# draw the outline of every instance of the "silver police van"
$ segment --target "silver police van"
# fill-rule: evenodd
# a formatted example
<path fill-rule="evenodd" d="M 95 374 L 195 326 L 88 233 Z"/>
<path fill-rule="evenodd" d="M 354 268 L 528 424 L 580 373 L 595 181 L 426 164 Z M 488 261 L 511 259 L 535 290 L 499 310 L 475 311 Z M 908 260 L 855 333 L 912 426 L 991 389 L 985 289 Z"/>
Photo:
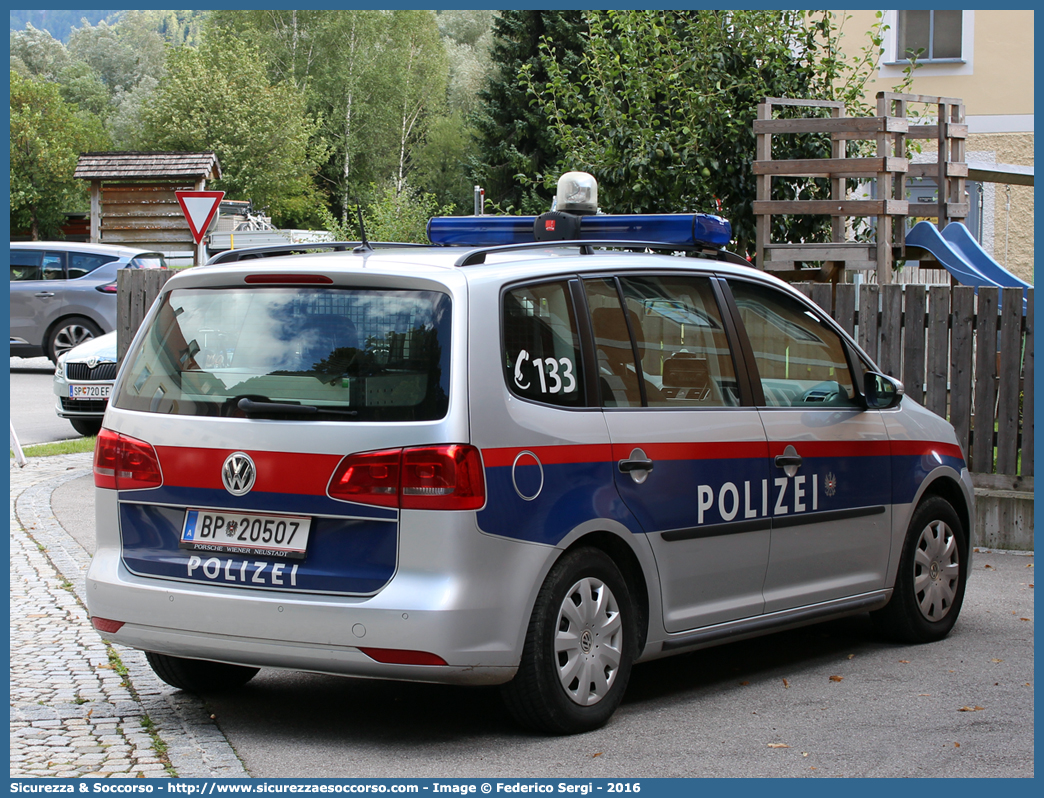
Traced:
<path fill-rule="evenodd" d="M 239 687 L 263 667 L 440 683 L 502 686 L 506 705 L 523 726 L 552 733 L 581 732 L 606 723 L 622 699 L 634 663 L 844 615 L 869 612 L 888 635 L 911 643 L 942 639 L 958 618 L 970 563 L 969 532 L 974 515 L 972 484 L 952 427 L 909 399 L 832 320 L 795 290 L 722 249 L 732 235 L 726 220 L 706 215 L 615 216 L 598 214 L 594 181 L 572 173 L 560 186 L 557 210 L 534 219 L 484 216 L 432 219 L 430 247 L 336 243 L 319 252 L 291 255 L 278 248 L 233 251 L 169 280 L 134 341 L 117 378 L 95 453 L 97 548 L 86 582 L 91 622 L 106 640 L 144 650 L 157 675 L 174 687 L 201 692 Z"/>

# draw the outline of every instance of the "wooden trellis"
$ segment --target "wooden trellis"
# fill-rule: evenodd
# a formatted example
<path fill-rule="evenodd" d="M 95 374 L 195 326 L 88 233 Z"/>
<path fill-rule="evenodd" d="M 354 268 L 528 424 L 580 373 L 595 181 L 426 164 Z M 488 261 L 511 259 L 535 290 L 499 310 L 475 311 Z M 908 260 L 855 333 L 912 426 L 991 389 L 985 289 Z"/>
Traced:
<path fill-rule="evenodd" d="M 757 150 L 753 170 L 756 177 L 756 265 L 791 280 L 838 280 L 843 269 L 876 270 L 878 284 L 890 284 L 894 261 L 905 259 L 906 177 L 932 177 L 938 180 L 939 201 L 934 214 L 919 206 L 918 215 L 935 215 L 940 226 L 967 218 L 970 208 L 964 196 L 968 168 L 965 158 L 966 129 L 963 101 L 952 98 L 882 92 L 877 95 L 877 116 L 848 118 L 842 102 L 776 98 L 768 98 L 758 106 L 758 119 L 754 122 Z M 803 214 L 831 216 L 831 240 L 827 243 L 775 243 L 771 241 L 771 216 Z M 822 159 L 778 160 L 772 158 L 772 136 L 811 134 L 830 136 L 831 157 Z M 829 178 L 831 195 L 829 200 L 772 200 L 772 178 Z M 905 153 L 908 139 L 937 140 L 939 155 L 935 164 L 910 164 Z M 847 219 L 854 217 L 874 217 L 876 234 L 874 243 L 847 241 Z M 911 104 L 935 106 L 937 122 L 927 125 L 911 125 L 907 117 Z M 847 158 L 846 142 L 853 140 L 876 142 L 876 157 Z M 871 199 L 854 199 L 849 196 L 851 181 L 874 181 L 876 196 Z M 777 119 L 774 112 L 783 107 L 815 109 L 816 116 Z"/>

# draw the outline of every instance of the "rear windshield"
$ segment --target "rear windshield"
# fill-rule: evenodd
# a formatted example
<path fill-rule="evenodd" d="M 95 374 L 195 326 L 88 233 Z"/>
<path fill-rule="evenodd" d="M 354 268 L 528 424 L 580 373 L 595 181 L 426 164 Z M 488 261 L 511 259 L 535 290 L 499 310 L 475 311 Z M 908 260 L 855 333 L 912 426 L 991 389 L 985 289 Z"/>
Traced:
<path fill-rule="evenodd" d="M 113 399 L 114 406 L 133 410 L 182 415 L 349 421 L 418 421 L 444 418 L 448 408 L 449 375 L 450 297 L 434 291 L 275 287 L 222 289 L 179 289 L 167 294 L 139 348 L 128 355 L 130 364 Z"/>

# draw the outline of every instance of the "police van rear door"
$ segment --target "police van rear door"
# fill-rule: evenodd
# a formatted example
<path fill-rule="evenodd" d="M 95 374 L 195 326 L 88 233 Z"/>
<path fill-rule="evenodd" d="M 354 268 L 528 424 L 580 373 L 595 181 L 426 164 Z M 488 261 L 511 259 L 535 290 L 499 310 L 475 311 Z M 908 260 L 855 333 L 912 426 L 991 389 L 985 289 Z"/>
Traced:
<path fill-rule="evenodd" d="M 769 558 L 770 527 L 766 494 L 766 438 L 757 410 L 741 404 L 741 383 L 711 277 L 676 273 L 660 276 L 641 274 L 586 279 L 584 285 L 595 341 L 601 401 L 612 444 L 615 480 L 620 495 L 648 535 L 659 569 L 666 631 L 675 632 L 757 615 L 763 611 L 762 587 Z"/>

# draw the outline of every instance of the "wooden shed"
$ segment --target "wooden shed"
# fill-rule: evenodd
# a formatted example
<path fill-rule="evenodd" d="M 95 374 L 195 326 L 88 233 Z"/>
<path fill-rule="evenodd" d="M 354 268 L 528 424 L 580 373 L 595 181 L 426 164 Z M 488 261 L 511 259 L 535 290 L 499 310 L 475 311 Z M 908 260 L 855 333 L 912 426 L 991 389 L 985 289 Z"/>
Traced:
<path fill-rule="evenodd" d="M 191 258 L 196 265 L 206 262 L 205 248 L 195 244 L 188 224 L 175 195 L 176 190 L 205 190 L 207 180 L 220 179 L 222 170 L 214 152 L 105 152 L 81 154 L 73 176 L 90 181 L 91 198 L 90 239 L 91 243 L 126 244 L 154 249 L 178 260 Z"/>

